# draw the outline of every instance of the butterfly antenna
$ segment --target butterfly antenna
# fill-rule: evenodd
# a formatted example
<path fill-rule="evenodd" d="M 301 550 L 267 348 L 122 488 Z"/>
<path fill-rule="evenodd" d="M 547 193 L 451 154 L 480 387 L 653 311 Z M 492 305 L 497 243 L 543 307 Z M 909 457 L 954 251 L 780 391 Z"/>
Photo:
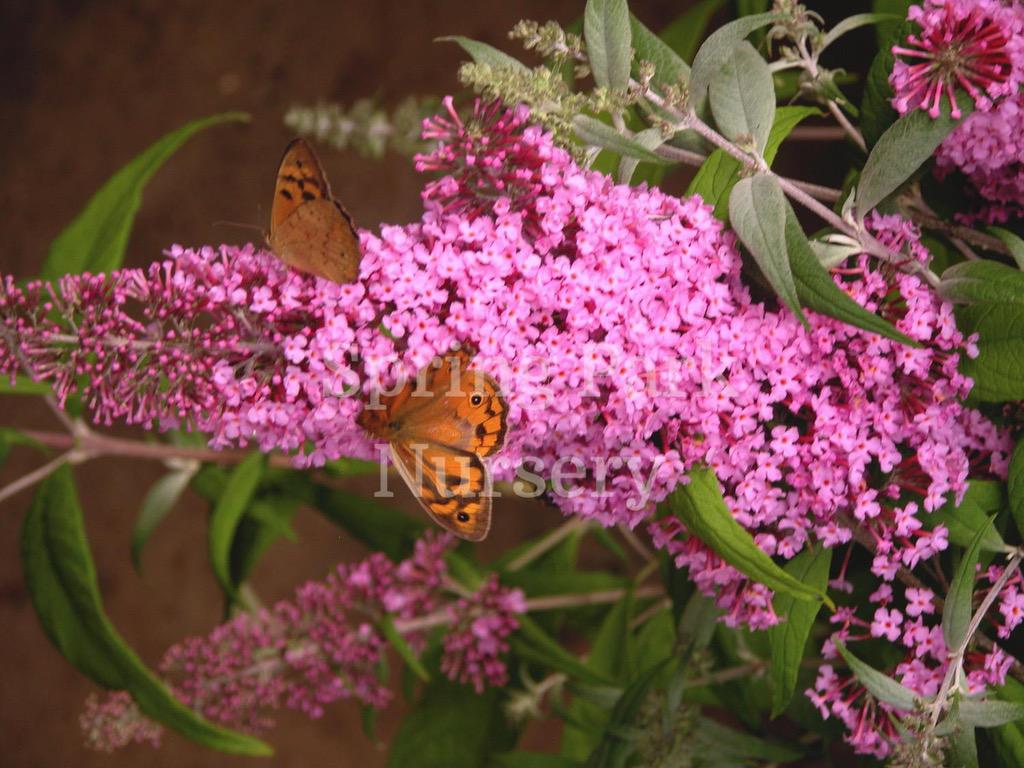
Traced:
<path fill-rule="evenodd" d="M 262 233 L 265 228 L 253 224 L 229 221 L 222 220 L 213 222 L 213 226 L 230 226 L 248 229 L 253 229 Z"/>

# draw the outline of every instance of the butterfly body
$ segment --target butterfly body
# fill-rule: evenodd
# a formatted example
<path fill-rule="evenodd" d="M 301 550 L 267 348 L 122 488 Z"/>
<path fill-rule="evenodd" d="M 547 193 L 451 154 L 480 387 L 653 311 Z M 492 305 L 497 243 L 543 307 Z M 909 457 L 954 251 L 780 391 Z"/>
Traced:
<path fill-rule="evenodd" d="M 358 279 L 361 254 L 358 237 L 351 218 L 342 205 L 333 197 L 323 168 L 309 144 L 304 139 L 295 139 L 288 146 L 281 161 L 276 181 L 267 243 L 282 261 L 295 269 L 340 283 L 351 283 Z"/>
<path fill-rule="evenodd" d="M 489 529 L 491 509 L 491 477 L 484 459 L 501 449 L 505 439 L 507 407 L 493 378 L 481 372 L 469 369 L 469 355 L 456 353 L 436 360 L 415 379 L 408 382 L 394 395 L 379 397 L 379 403 L 368 403 L 358 418 L 358 424 L 372 436 L 389 444 L 393 463 L 424 509 L 439 525 L 463 538 L 476 541 L 485 537 Z"/>

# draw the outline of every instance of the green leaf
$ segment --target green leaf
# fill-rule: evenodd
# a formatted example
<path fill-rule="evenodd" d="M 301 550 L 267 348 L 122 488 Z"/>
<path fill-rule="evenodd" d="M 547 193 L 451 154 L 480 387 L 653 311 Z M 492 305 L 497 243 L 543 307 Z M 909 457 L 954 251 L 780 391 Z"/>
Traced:
<path fill-rule="evenodd" d="M 166 516 L 178 500 L 197 471 L 198 466 L 190 466 L 185 468 L 172 471 L 156 482 L 149 490 L 143 502 L 132 533 L 131 552 L 132 563 L 136 571 L 141 571 L 141 558 L 143 549 L 154 529 Z"/>
<path fill-rule="evenodd" d="M 421 519 L 411 517 L 401 510 L 384 504 L 376 499 L 364 497 L 318 485 L 314 489 L 313 505 L 327 518 L 367 546 L 370 550 L 382 552 L 395 561 L 401 560 L 412 552 L 413 546 L 426 526 Z"/>
<path fill-rule="evenodd" d="M 820 53 L 842 36 L 854 30 L 868 25 L 877 24 L 887 21 L 898 21 L 903 17 L 888 13 L 880 13 L 876 12 L 855 14 L 842 20 L 826 33 L 818 50 Z"/>
<path fill-rule="evenodd" d="M 652 686 L 669 661 L 665 659 L 638 676 L 624 690 L 614 705 L 604 735 L 587 760 L 586 768 L 624 768 L 635 748 L 632 741 L 622 736 L 633 723 Z"/>
<path fill-rule="evenodd" d="M 958 263 L 950 267 L 943 272 L 938 290 L 940 295 L 948 301 L 961 304 L 984 303 L 997 303 L 1024 304 L 1024 272 L 1001 263 L 989 260 L 972 260 Z"/>
<path fill-rule="evenodd" d="M 801 310 L 786 246 L 786 215 L 787 205 L 784 194 L 777 180 L 767 173 L 739 180 L 734 187 L 730 196 L 729 209 L 730 221 L 736 234 L 749 251 L 763 274 L 784 304 L 806 325 L 806 321 Z"/>
<path fill-rule="evenodd" d="M 838 287 L 813 251 L 791 206 L 785 200 L 786 214 L 786 246 L 799 300 L 806 307 L 849 324 L 914 347 L 921 346 L 887 321 L 866 309 Z"/>
<path fill-rule="evenodd" d="M 1024 735 L 1019 726 L 1012 724 L 995 727 L 988 732 L 1000 761 L 1000 765 L 1011 766 L 1017 766 L 1024 765 Z"/>
<path fill-rule="evenodd" d="M 609 685 L 615 683 L 610 675 L 599 673 L 584 664 L 574 655 L 568 651 L 545 631 L 539 624 L 527 615 L 518 616 L 519 631 L 511 637 L 510 644 L 516 656 L 544 665 L 554 671 L 561 671 L 573 678 L 595 685 Z"/>
<path fill-rule="evenodd" d="M 290 523 L 298 508 L 299 500 L 283 496 L 274 495 L 254 499 L 239 522 L 232 540 L 229 559 L 231 580 L 233 584 L 240 585 L 247 580 L 252 570 L 271 544 L 281 537 L 293 542 L 297 541 L 297 536 Z"/>
<path fill-rule="evenodd" d="M 690 472 L 690 482 L 679 486 L 669 497 L 670 507 L 679 517 L 689 530 L 727 562 L 745 575 L 779 593 L 786 594 L 801 600 L 823 600 L 832 608 L 832 602 L 821 589 L 802 583 L 778 566 L 754 541 L 750 533 L 737 522 L 723 499 L 720 486 L 713 472 L 708 469 L 695 469 Z"/>
<path fill-rule="evenodd" d="M 872 149 L 861 173 L 856 196 L 857 209 L 862 216 L 867 214 L 911 177 L 933 154 L 939 145 L 961 121 L 950 116 L 950 108 L 947 100 L 939 116 L 933 119 L 924 110 L 915 110 L 900 118 L 884 132 Z M 969 99 L 962 99 L 961 109 L 965 117 L 971 110 Z"/>
<path fill-rule="evenodd" d="M 443 36 L 435 38 L 435 42 L 453 42 L 457 44 L 471 56 L 476 63 L 488 65 L 497 69 L 503 68 L 523 72 L 529 71 L 528 67 L 517 59 L 488 44 L 462 36 Z"/>
<path fill-rule="evenodd" d="M 979 764 L 975 732 L 974 728 L 969 728 L 960 727 L 953 736 L 951 740 L 951 760 L 950 765 L 954 765 L 958 768 L 979 768 Z"/>
<path fill-rule="evenodd" d="M 767 761 L 771 763 L 784 763 L 798 760 L 805 756 L 802 752 L 754 736 L 723 725 L 709 718 L 701 717 L 696 727 L 697 741 L 697 750 L 699 754 L 712 754 L 725 765 L 746 765 L 753 761 Z"/>
<path fill-rule="evenodd" d="M 1005 228 L 995 226 L 991 226 L 986 229 L 989 233 L 999 238 L 1009 250 L 1012 257 L 1020 270 L 1024 270 L 1024 240 L 1015 233 Z"/>
<path fill-rule="evenodd" d="M 231 548 L 237 527 L 252 500 L 265 468 L 265 460 L 262 454 L 255 452 L 250 454 L 230 472 L 227 484 L 212 512 L 208 528 L 208 540 L 209 556 L 214 573 L 222 587 L 229 594 L 234 594 L 236 586 L 231 576 L 230 563 Z"/>
<path fill-rule="evenodd" d="M 0 377 L 0 394 L 21 395 L 30 395 L 35 396 L 52 394 L 52 388 L 48 383 L 43 381 L 37 382 L 23 375 L 16 377 L 13 384 L 8 376 L 4 376 Z"/>
<path fill-rule="evenodd" d="M 391 768 L 488 768 L 488 755 L 492 749 L 508 749 L 512 741 L 500 706 L 502 691 L 496 688 L 490 688 L 478 695 L 472 687 L 453 683 L 443 678 L 437 678 L 426 689 L 422 698 L 403 719 L 397 733 L 391 743 L 387 764 Z"/>
<path fill-rule="evenodd" d="M 780 594 L 774 598 L 774 611 L 783 621 L 770 629 L 768 633 L 771 649 L 772 708 L 771 717 L 776 717 L 786 709 L 794 693 L 800 668 L 809 636 L 820 608 L 820 604 L 795 600 L 791 596 Z M 823 591 L 827 588 L 832 550 L 818 547 L 814 549 L 806 549 L 795 557 L 783 569 L 798 581 Z"/>
<path fill-rule="evenodd" d="M 626 0 L 587 0 L 584 13 L 584 35 L 591 71 L 597 86 L 616 91 L 625 91 L 629 82 L 632 51 L 630 16 Z"/>
<path fill-rule="evenodd" d="M 976 570 L 983 540 L 994 519 L 994 515 L 983 528 L 978 531 L 962 557 L 950 586 L 943 605 L 942 628 L 947 648 L 952 652 L 965 642 L 972 616 L 972 600 L 974 592 Z"/>
<path fill-rule="evenodd" d="M 1006 507 L 1006 496 L 1002 482 L 971 479 L 961 504 L 957 506 L 952 498 L 927 518 L 928 524 L 942 524 L 948 529 L 950 541 L 959 546 L 968 547 L 980 531 L 985 531 L 980 545 L 982 551 L 999 552 L 1006 551 L 1006 545 L 999 533 L 989 523 L 990 517 Z"/>
<path fill-rule="evenodd" d="M 982 700 L 964 698 L 959 705 L 959 718 L 962 723 L 975 727 L 990 728 L 1024 720 L 1024 703 L 1005 701 L 996 699 Z"/>
<path fill-rule="evenodd" d="M 620 682 L 626 682 L 631 675 L 629 664 L 633 657 L 630 647 L 633 639 L 629 626 L 632 615 L 633 602 L 631 595 L 613 604 L 607 613 L 595 636 L 586 660 L 587 666 L 599 674 Z"/>
<path fill-rule="evenodd" d="M 765 60 L 746 40 L 737 43 L 723 66 L 713 74 L 709 87 L 710 106 L 716 123 L 721 133 L 734 142 L 745 144 L 751 142 L 759 157 L 764 151 L 772 125 L 775 108 L 775 95 L 772 74 Z"/>
<path fill-rule="evenodd" d="M 690 69 L 687 63 L 677 55 L 675 51 L 634 16 L 630 16 L 632 44 L 635 50 L 634 67 L 638 66 L 639 62 L 646 60 L 654 64 L 655 70 L 652 82 L 655 86 L 680 85 L 688 80 Z"/>
<path fill-rule="evenodd" d="M 8 427 L 0 427 L 0 468 L 4 464 L 9 456 L 10 452 L 15 445 L 23 445 L 30 446 L 44 453 L 49 453 L 49 449 L 37 440 L 23 433 L 16 429 Z"/>
<path fill-rule="evenodd" d="M 1007 489 L 1010 509 L 1019 534 L 1024 537 L 1024 439 L 1019 439 L 1012 454 L 1009 466 L 1007 481 Z"/>
<path fill-rule="evenodd" d="M 197 742 L 221 751 L 258 756 L 270 755 L 273 750 L 259 740 L 212 724 L 174 698 L 165 684 L 149 671 L 119 635 L 104 612 L 96 573 L 88 545 L 70 467 L 64 465 L 40 484 L 24 522 L 21 544 L 21 554 L 26 584 L 43 629 L 62 654 L 81 672 L 104 687 L 127 690 L 146 716 Z"/>
<path fill-rule="evenodd" d="M 377 620 L 378 627 L 383 635 L 411 670 L 424 682 L 430 682 L 430 676 L 420 660 L 397 629 L 391 615 L 385 614 Z"/>
<path fill-rule="evenodd" d="M 915 0 L 872 0 L 872 12 L 891 15 L 895 20 L 879 22 L 876 28 L 876 40 L 880 49 L 887 49 L 893 44 L 896 31 L 904 24 L 909 8 Z"/>
<path fill-rule="evenodd" d="M 725 0 L 700 0 L 691 6 L 663 29 L 659 36 L 667 46 L 686 62 L 692 62 L 695 54 L 713 17 L 725 4 Z"/>
<path fill-rule="evenodd" d="M 958 310 L 958 325 L 965 335 L 975 333 L 979 335 L 977 358 L 962 356 L 960 364 L 961 372 L 972 379 L 974 384 L 970 394 L 973 399 L 990 402 L 1024 399 L 1024 304 L 993 303 L 972 305 Z"/>
<path fill-rule="evenodd" d="M 715 208 L 715 216 L 721 220 L 727 221 L 730 192 L 738 180 L 741 167 L 740 162 L 720 149 L 716 149 L 702 165 L 687 190 L 687 194 L 699 194 L 707 203 Z M 782 143 L 796 125 L 809 116 L 821 113 L 817 108 L 804 106 L 784 106 L 776 109 L 773 124 L 763 156 L 770 167 Z"/>
<path fill-rule="evenodd" d="M 856 677 L 875 698 L 898 708 L 908 711 L 913 711 L 919 698 L 915 692 L 889 677 L 871 667 L 852 654 L 842 642 L 836 642 L 836 648 Z"/>
<path fill-rule="evenodd" d="M 660 128 L 654 127 L 636 133 L 632 138 L 634 142 L 645 149 L 652 150 L 664 143 L 665 139 Z M 634 174 L 641 161 L 635 157 L 623 156 L 619 165 L 619 179 L 620 183 L 628 184 L 632 182 Z M 659 163 L 659 168 L 663 165 Z"/>
<path fill-rule="evenodd" d="M 690 76 L 690 97 L 693 108 L 699 112 L 707 95 L 708 88 L 714 75 L 730 58 L 736 45 L 754 31 L 771 23 L 777 19 L 776 13 L 761 13 L 737 19 L 724 25 L 708 36 L 695 55 Z"/>
<path fill-rule="evenodd" d="M 576 136 L 581 141 L 588 145 L 608 149 L 621 155 L 660 165 L 667 165 L 668 161 L 653 152 L 633 136 L 628 136 L 621 133 L 614 128 L 589 115 L 578 115 L 572 120 Z"/>
<path fill-rule="evenodd" d="M 227 122 L 248 122 L 249 115 L 238 112 L 228 112 L 193 121 L 166 135 L 120 169 L 97 191 L 78 215 L 52 243 L 41 270 L 42 279 L 53 280 L 66 273 L 105 272 L 118 268 L 123 262 L 135 216 L 141 204 L 143 189 L 151 177 L 178 148 L 194 134 L 211 126 Z"/>
<path fill-rule="evenodd" d="M 880 41 L 879 50 L 869 67 L 860 108 L 860 130 L 869 148 L 873 147 L 885 131 L 900 117 L 891 104 L 894 93 L 888 78 L 893 68 L 895 57 L 891 51 L 892 46 L 907 36 L 915 26 L 910 21 L 890 25 L 882 23 L 877 29 L 881 30 L 888 27 L 885 39 Z"/>

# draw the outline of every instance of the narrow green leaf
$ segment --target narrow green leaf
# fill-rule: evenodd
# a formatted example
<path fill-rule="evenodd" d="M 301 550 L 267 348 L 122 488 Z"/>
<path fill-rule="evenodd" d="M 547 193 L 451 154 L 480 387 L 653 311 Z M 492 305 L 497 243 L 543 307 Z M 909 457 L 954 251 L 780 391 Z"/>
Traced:
<path fill-rule="evenodd" d="M 237 527 L 252 500 L 265 468 L 265 460 L 262 454 L 255 452 L 249 455 L 230 472 L 227 484 L 210 517 L 208 529 L 209 556 L 214 573 L 225 592 L 232 595 L 237 587 L 231 578 L 230 563 L 230 551 Z"/>
<path fill-rule="evenodd" d="M 174 698 L 166 685 L 150 672 L 119 635 L 104 612 L 95 568 L 90 554 L 71 470 L 65 465 L 40 484 L 25 520 L 22 532 L 21 554 L 26 584 L 37 614 L 46 633 L 65 658 L 84 674 L 104 687 L 128 690 L 146 716 L 201 744 L 226 752 L 258 756 L 267 756 L 273 751 L 260 740 L 212 724 Z"/>
<path fill-rule="evenodd" d="M 573 120 L 573 124 L 576 135 L 585 144 L 610 150 L 624 156 L 660 165 L 667 165 L 668 161 L 651 151 L 635 138 L 621 133 L 611 126 L 587 115 L 578 115 Z"/>
<path fill-rule="evenodd" d="M 823 51 L 842 36 L 854 30 L 868 25 L 877 24 L 888 21 L 898 21 L 901 17 L 894 14 L 874 12 L 855 14 L 842 20 L 826 33 L 818 50 Z"/>
<path fill-rule="evenodd" d="M 726 726 L 707 717 L 701 717 L 696 728 L 699 754 L 713 754 L 726 765 L 746 765 L 753 761 L 767 761 L 773 764 L 791 762 L 799 759 L 805 755 L 797 750 L 759 738 Z"/>
<path fill-rule="evenodd" d="M 457 44 L 471 56 L 476 63 L 488 65 L 497 68 L 503 68 L 524 72 L 528 71 L 528 67 L 517 59 L 488 44 L 462 36 L 443 36 L 435 38 L 435 42 L 453 42 Z"/>
<path fill-rule="evenodd" d="M 1024 304 L 1024 272 L 1001 263 L 989 260 L 972 260 L 958 263 L 943 271 L 938 291 L 940 295 L 948 301 L 960 304 L 983 303 L 999 303 Z"/>
<path fill-rule="evenodd" d="M 728 221 L 728 206 L 731 189 L 738 180 L 741 166 L 738 160 L 719 149 L 711 153 L 698 171 L 687 190 L 687 194 L 698 194 L 710 205 L 714 206 L 716 217 L 724 221 Z M 781 145 L 792 129 L 808 116 L 820 114 L 818 108 L 805 106 L 784 106 L 776 109 L 773 123 L 763 157 L 770 167 Z"/>
<path fill-rule="evenodd" d="M 774 610 L 783 621 L 770 629 L 768 634 L 771 647 L 772 710 L 771 715 L 774 719 L 786 709 L 794 693 L 800 666 L 811 630 L 820 608 L 820 604 L 796 600 L 789 595 L 779 594 L 774 599 Z M 827 587 L 832 553 L 831 549 L 819 547 L 802 551 L 787 564 L 784 570 L 797 580 L 823 592 Z"/>
<path fill-rule="evenodd" d="M 1009 466 L 1007 481 L 1007 490 L 1010 509 L 1019 534 L 1024 537 L 1024 439 L 1019 439 L 1012 454 Z"/>
<path fill-rule="evenodd" d="M 385 614 L 377 620 L 378 627 L 383 635 L 411 670 L 424 682 L 430 682 L 430 676 L 420 660 L 397 629 L 392 618 L 389 614 Z"/>
<path fill-rule="evenodd" d="M 527 615 L 519 616 L 519 632 L 512 636 L 510 643 L 516 656 L 539 663 L 555 671 L 561 671 L 573 678 L 595 685 L 611 685 L 615 681 L 608 675 L 596 672 L 583 663 L 548 634 L 543 628 Z"/>
<path fill-rule="evenodd" d="M 120 267 L 123 262 L 135 216 L 141 204 L 143 189 L 151 177 L 188 138 L 207 127 L 227 122 L 248 122 L 249 115 L 239 112 L 228 112 L 193 121 L 166 135 L 120 169 L 97 191 L 78 215 L 52 243 L 41 270 L 41 278 L 51 280 L 67 273 L 106 272 Z"/>
<path fill-rule="evenodd" d="M 240 585 L 246 581 L 264 553 L 277 539 L 284 538 L 293 542 L 297 541 L 297 535 L 290 523 L 299 506 L 299 500 L 288 496 L 274 495 L 254 499 L 239 522 L 232 540 L 229 559 L 231 580 L 233 584 Z"/>
<path fill-rule="evenodd" d="M 999 699 L 980 700 L 967 698 L 960 701 L 959 716 L 961 722 L 969 726 L 989 728 L 1024 720 L 1024 703 L 998 700 Z"/>
<path fill-rule="evenodd" d="M 751 254 L 764 275 L 783 303 L 806 325 L 806 321 L 800 308 L 799 300 L 786 246 L 786 215 L 787 205 L 783 191 L 774 177 L 766 173 L 738 180 L 731 193 L 729 205 L 730 221 L 735 232 Z"/>
<path fill-rule="evenodd" d="M 756 30 L 769 24 L 777 19 L 777 15 L 772 13 L 761 13 L 737 19 L 724 25 L 708 36 L 695 55 L 690 75 L 690 93 L 691 105 L 699 112 L 706 98 L 709 85 L 714 75 L 729 59 L 736 44 Z"/>
<path fill-rule="evenodd" d="M 948 591 L 943 608 L 942 629 L 947 648 L 952 652 L 965 641 L 972 615 L 972 601 L 975 584 L 975 572 L 984 538 L 995 517 L 991 517 L 985 527 L 979 530 L 962 557 Z"/>
<path fill-rule="evenodd" d="M 670 507 L 680 518 L 690 531 L 732 566 L 754 580 L 767 586 L 777 592 L 803 600 L 823 600 L 832 608 L 832 602 L 821 589 L 802 583 L 777 565 L 754 541 L 750 533 L 737 522 L 723 499 L 720 486 L 713 472 L 708 469 L 695 469 L 690 472 L 690 482 L 679 486 L 669 498 Z"/>
<path fill-rule="evenodd" d="M 728 139 L 740 143 L 752 142 L 757 154 L 761 155 L 764 151 L 772 125 L 775 108 L 775 95 L 772 75 L 767 63 L 751 44 L 743 40 L 735 45 L 730 55 L 721 68 L 714 73 L 709 85 L 710 106 L 718 128 Z"/>
<path fill-rule="evenodd" d="M 913 711 L 919 698 L 915 692 L 889 677 L 871 667 L 856 657 L 840 642 L 836 642 L 836 648 L 856 677 L 875 698 L 903 710 Z"/>
<path fill-rule="evenodd" d="M 961 547 L 968 547 L 980 531 L 984 530 L 981 546 L 981 551 L 1000 552 L 1006 551 L 1006 545 L 999 533 L 989 522 L 991 516 L 1006 507 L 1006 495 L 1002 482 L 971 479 L 961 503 L 957 506 L 952 498 L 927 518 L 929 525 L 942 524 L 948 529 L 949 540 Z"/>
<path fill-rule="evenodd" d="M 493 687 L 478 695 L 472 687 L 451 682 L 441 677 L 427 686 L 422 697 L 403 719 L 396 735 L 391 741 L 387 764 L 391 768 L 487 768 L 490 751 L 510 748 L 514 740 L 501 709 L 502 690 Z"/>
<path fill-rule="evenodd" d="M 666 659 L 641 674 L 629 683 L 614 705 L 603 737 L 586 762 L 586 768 L 624 768 L 635 749 L 633 742 L 621 735 L 632 725 L 654 682 L 670 661 Z"/>
<path fill-rule="evenodd" d="M 645 149 L 653 150 L 664 143 L 665 139 L 660 128 L 654 127 L 635 133 L 632 140 Z M 635 172 L 640 162 L 638 158 L 623 156 L 619 165 L 619 182 L 626 184 L 631 183 Z"/>
<path fill-rule="evenodd" d="M 725 4 L 725 0 L 700 0 L 688 8 L 661 31 L 659 38 L 686 62 L 692 62 L 707 29 L 713 17 Z"/>
<path fill-rule="evenodd" d="M 1015 233 L 1005 228 L 995 226 L 991 226 L 986 229 L 989 233 L 997 237 L 1006 245 L 1010 252 L 1012 257 L 1020 270 L 1024 270 L 1024 240 Z"/>
<path fill-rule="evenodd" d="M 960 309 L 957 314 L 959 328 L 966 334 L 977 333 L 979 337 L 977 358 L 961 357 L 960 371 L 974 381 L 971 398 L 988 402 L 1024 399 L 1024 304 L 993 303 L 973 305 Z"/>
<path fill-rule="evenodd" d="M 1019 726 L 1012 724 L 992 728 L 987 734 L 992 741 L 993 745 L 1000 760 L 1000 765 L 1011 766 L 1019 766 L 1024 765 L 1024 735 Z"/>
<path fill-rule="evenodd" d="M 587 0 L 584 13 L 584 34 L 589 62 L 594 79 L 598 86 L 615 91 L 625 91 L 628 85 L 631 67 L 632 46 L 630 18 L 626 0 Z"/>
<path fill-rule="evenodd" d="M 23 375 L 16 377 L 12 384 L 10 377 L 4 376 L 0 377 L 0 394 L 21 395 L 30 395 L 35 396 L 51 394 L 52 390 L 51 386 L 46 382 L 36 382 Z"/>
<path fill-rule="evenodd" d="M 668 45 L 634 16 L 630 16 L 632 44 L 635 50 L 634 70 L 641 61 L 650 61 L 655 68 L 652 82 L 655 86 L 680 85 L 688 81 L 690 69 L 687 63 Z"/>
<path fill-rule="evenodd" d="M 586 660 L 587 666 L 602 676 L 606 676 L 620 683 L 628 681 L 632 673 L 627 664 L 633 659 L 630 647 L 633 638 L 629 626 L 632 615 L 633 599 L 629 596 L 611 605 L 595 636 Z"/>
<path fill-rule="evenodd" d="M 979 768 L 979 764 L 975 732 L 974 728 L 960 726 L 951 739 L 951 764 L 961 768 Z"/>
<path fill-rule="evenodd" d="M 786 246 L 799 300 L 806 307 L 820 313 L 910 346 L 917 347 L 921 346 L 887 321 L 866 309 L 838 287 L 831 276 L 821 264 L 806 237 L 794 211 L 788 202 L 784 200 L 786 211 Z"/>
<path fill-rule="evenodd" d="M 186 467 L 169 473 L 155 483 L 149 490 L 143 502 L 132 533 L 131 550 L 132 563 L 136 571 L 141 571 L 141 558 L 143 549 L 153 531 L 175 505 L 197 471 L 197 467 Z"/>
<path fill-rule="evenodd" d="M 924 110 L 915 110 L 900 118 L 886 130 L 872 149 L 861 173 L 856 196 L 857 207 L 860 214 L 865 215 L 901 186 L 931 157 L 938 146 L 961 121 L 950 116 L 949 101 L 943 103 L 942 113 L 934 119 Z M 965 116 L 971 111 L 969 99 L 962 99 L 961 110 Z"/>

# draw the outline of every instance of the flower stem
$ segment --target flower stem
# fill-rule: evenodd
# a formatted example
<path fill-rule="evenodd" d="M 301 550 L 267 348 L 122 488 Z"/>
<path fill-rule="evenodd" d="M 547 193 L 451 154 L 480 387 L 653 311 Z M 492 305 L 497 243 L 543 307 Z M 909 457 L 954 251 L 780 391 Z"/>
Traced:
<path fill-rule="evenodd" d="M 1 502 L 25 489 L 30 487 L 43 480 L 66 463 L 73 461 L 76 451 L 70 450 L 12 482 L 0 490 L 0 502 Z"/>

